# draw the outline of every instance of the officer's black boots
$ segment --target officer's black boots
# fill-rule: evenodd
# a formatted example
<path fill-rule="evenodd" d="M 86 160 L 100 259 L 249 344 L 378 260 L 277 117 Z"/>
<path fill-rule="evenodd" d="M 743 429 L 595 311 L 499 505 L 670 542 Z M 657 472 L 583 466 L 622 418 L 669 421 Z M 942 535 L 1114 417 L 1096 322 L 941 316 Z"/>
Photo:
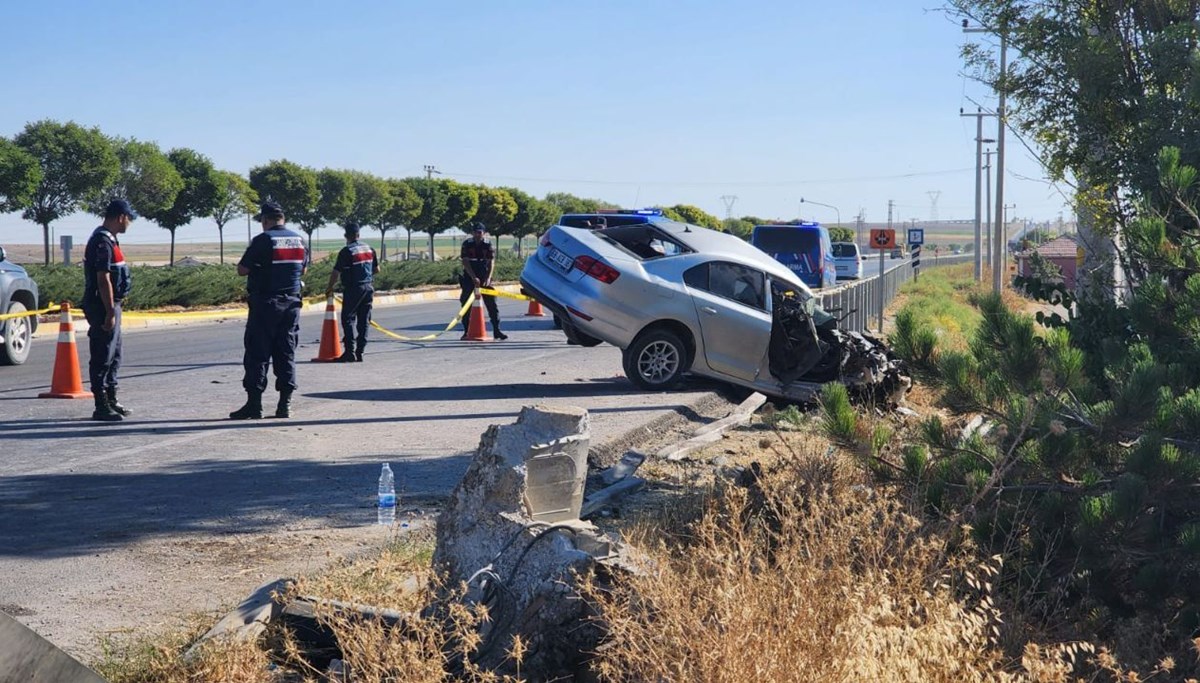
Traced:
<path fill-rule="evenodd" d="M 497 340 L 505 340 L 509 337 L 501 331 L 500 325 L 498 320 L 493 320 L 492 325 L 494 336 Z"/>
<path fill-rule="evenodd" d="M 122 421 L 123 417 L 121 413 L 116 411 L 109 402 L 107 396 L 103 393 L 94 393 L 95 409 L 92 416 L 92 420 L 107 422 L 113 422 Z"/>
<path fill-rule="evenodd" d="M 355 354 L 355 361 L 358 362 L 363 362 L 363 353 L 361 350 L 357 350 Z"/>
<path fill-rule="evenodd" d="M 246 403 L 242 407 L 235 411 L 230 413 L 229 417 L 234 420 L 255 419 L 262 419 L 262 404 L 261 402 L 262 392 L 248 390 Z"/>
<path fill-rule="evenodd" d="M 118 402 L 115 388 L 108 388 L 106 391 L 107 404 L 117 413 L 126 417 L 131 415 L 132 411 Z"/>
<path fill-rule="evenodd" d="M 290 410 L 293 391 L 289 389 L 281 390 L 275 414 L 275 418 L 290 418 L 291 415 Z"/>
<path fill-rule="evenodd" d="M 344 351 L 342 355 L 338 357 L 337 362 L 345 363 L 348 362 L 355 362 L 355 356 L 353 352 L 348 349 Z"/>

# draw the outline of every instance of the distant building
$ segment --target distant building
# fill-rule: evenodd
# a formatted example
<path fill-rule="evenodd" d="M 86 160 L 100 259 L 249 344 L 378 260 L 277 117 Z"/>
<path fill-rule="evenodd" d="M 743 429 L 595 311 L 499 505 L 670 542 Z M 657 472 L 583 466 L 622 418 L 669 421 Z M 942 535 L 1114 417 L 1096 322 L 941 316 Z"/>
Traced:
<path fill-rule="evenodd" d="M 1018 253 L 1018 274 L 1026 277 L 1033 274 L 1030 262 L 1032 254 L 1036 253 L 1043 259 L 1057 267 L 1061 273 L 1062 281 L 1068 290 L 1073 290 L 1076 282 L 1079 245 L 1072 236 L 1061 236 L 1032 249 L 1026 250 Z"/>

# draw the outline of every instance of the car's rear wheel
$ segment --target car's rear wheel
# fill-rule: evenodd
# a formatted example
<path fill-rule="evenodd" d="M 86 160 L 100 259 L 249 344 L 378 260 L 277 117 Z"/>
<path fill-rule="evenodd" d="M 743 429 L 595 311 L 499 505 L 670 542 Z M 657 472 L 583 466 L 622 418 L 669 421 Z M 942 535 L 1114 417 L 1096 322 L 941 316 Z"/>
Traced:
<path fill-rule="evenodd" d="M 31 346 L 32 326 L 28 317 L 18 317 L 9 319 L 0 324 L 3 334 L 4 341 L 0 348 L 0 365 L 18 365 L 24 363 L 29 355 Z M 26 307 L 20 302 L 12 302 L 6 312 L 10 314 L 18 314 L 27 312 Z"/>
<path fill-rule="evenodd" d="M 623 367 L 628 378 L 640 388 L 651 390 L 665 390 L 677 384 L 686 370 L 687 348 L 677 334 L 665 329 L 655 329 L 641 335 L 623 353 Z"/>

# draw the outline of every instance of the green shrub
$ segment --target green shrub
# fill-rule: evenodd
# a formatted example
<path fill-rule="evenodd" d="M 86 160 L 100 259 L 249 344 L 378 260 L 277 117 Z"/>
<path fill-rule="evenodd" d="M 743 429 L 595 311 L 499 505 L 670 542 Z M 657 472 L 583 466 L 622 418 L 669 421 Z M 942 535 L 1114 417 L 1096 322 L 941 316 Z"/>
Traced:
<path fill-rule="evenodd" d="M 245 278 L 236 274 L 235 264 L 184 267 L 132 266 L 133 287 L 125 306 L 129 310 L 142 310 L 169 307 L 211 307 L 236 303 L 245 300 Z M 461 263 L 455 259 L 429 262 L 417 260 L 385 263 L 376 277 L 376 290 L 380 292 L 396 291 L 425 286 L 457 286 Z M 81 301 L 84 285 L 83 267 L 75 265 L 28 265 L 27 269 L 40 288 L 39 307 L 44 307 L 50 302 Z M 304 277 L 303 297 L 317 296 L 324 292 L 335 260 L 332 255 L 313 264 Z M 494 281 L 509 282 L 517 279 L 524 262 L 515 256 L 501 254 L 497 260 Z"/>
<path fill-rule="evenodd" d="M 825 433 L 830 439 L 846 445 L 856 445 L 858 418 L 857 413 L 851 404 L 847 388 L 842 383 L 830 383 L 823 386 L 819 400 L 822 410 L 822 426 Z"/>

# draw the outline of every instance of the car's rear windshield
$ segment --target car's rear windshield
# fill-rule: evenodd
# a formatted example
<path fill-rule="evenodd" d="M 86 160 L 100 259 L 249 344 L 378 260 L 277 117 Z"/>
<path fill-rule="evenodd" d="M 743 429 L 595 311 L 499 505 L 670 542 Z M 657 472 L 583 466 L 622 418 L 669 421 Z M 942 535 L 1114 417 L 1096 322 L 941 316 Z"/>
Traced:
<path fill-rule="evenodd" d="M 644 223 L 639 225 L 628 225 L 611 227 L 596 231 L 596 234 L 630 254 L 642 260 L 648 260 L 692 252 L 693 250 L 670 235 L 651 224 Z"/>
<path fill-rule="evenodd" d="M 859 252 L 856 245 L 847 243 L 834 243 L 832 246 L 832 253 L 835 258 L 847 258 L 857 256 Z"/>
<path fill-rule="evenodd" d="M 786 226 L 758 226 L 752 234 L 752 244 L 768 254 L 814 254 L 819 252 L 820 246 L 820 235 L 819 230 L 811 228 Z"/>
<path fill-rule="evenodd" d="M 558 224 L 566 227 L 583 228 L 595 228 L 599 218 L 603 218 L 607 227 L 644 224 L 650 221 L 645 215 L 605 214 L 601 215 L 595 214 L 565 214 L 560 217 Z"/>

